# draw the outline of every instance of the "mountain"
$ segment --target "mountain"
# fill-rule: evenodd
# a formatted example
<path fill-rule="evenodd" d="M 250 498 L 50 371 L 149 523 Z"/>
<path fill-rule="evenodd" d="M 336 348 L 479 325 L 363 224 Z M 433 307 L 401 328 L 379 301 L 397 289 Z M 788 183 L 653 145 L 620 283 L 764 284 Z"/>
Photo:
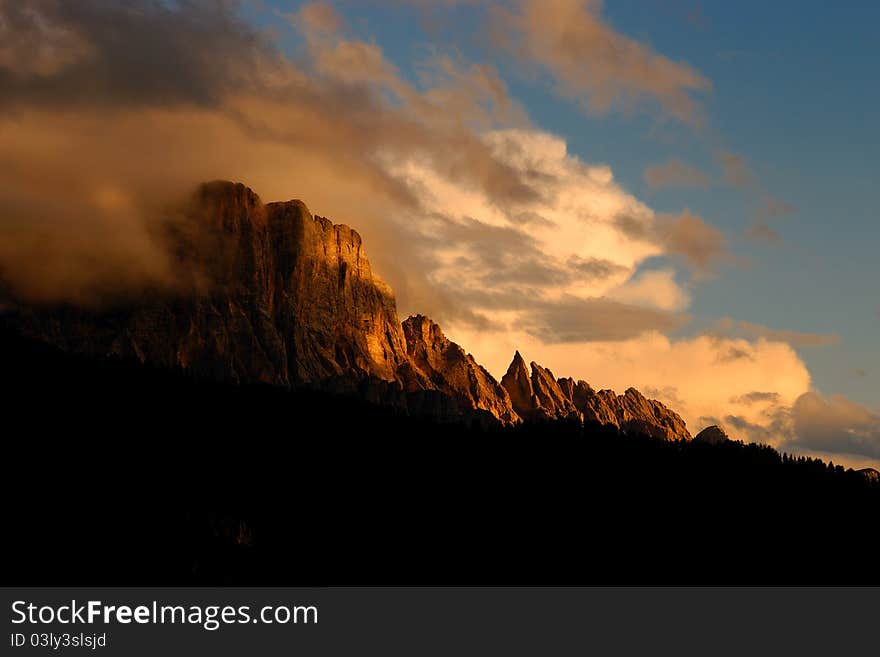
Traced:
<path fill-rule="evenodd" d="M 869 467 L 865 468 L 855 471 L 862 476 L 867 480 L 874 483 L 880 483 L 880 471 Z"/>
<path fill-rule="evenodd" d="M 637 433 L 667 440 L 687 440 L 691 437 L 681 417 L 658 401 L 645 398 L 640 392 L 633 388 L 627 389 L 623 395 L 616 395 L 612 390 L 601 390 L 597 392 L 585 381 L 568 378 L 556 379 L 551 371 L 534 362 L 530 363 L 531 373 L 526 367 L 524 360 L 518 350 L 502 380 L 502 386 L 508 391 L 515 410 L 521 417 L 532 420 L 573 419 L 615 427 L 625 433 Z"/>
<path fill-rule="evenodd" d="M 398 366 L 406 360 L 406 347 L 390 289 L 373 273 L 362 249 L 360 236 L 348 227 L 311 215 L 301 200 L 264 205 L 253 191 L 240 184 L 217 182 L 202 185 L 184 215 L 168 227 L 170 248 L 178 255 L 180 288 L 169 292 L 147 291 L 127 305 L 98 310 L 68 307 L 25 308 L 19 322 L 25 333 L 57 344 L 73 352 L 99 356 L 115 355 L 187 371 L 199 376 L 224 381 L 285 385 L 326 381 L 333 378 L 393 380 Z"/>
<path fill-rule="evenodd" d="M 521 420 L 513 408 L 508 392 L 469 354 L 457 344 L 447 339 L 438 325 L 425 316 L 417 315 L 404 320 L 403 327 L 409 361 L 399 372 L 401 379 L 406 382 L 408 392 L 419 386 L 428 386 L 460 401 L 462 406 L 486 411 L 505 424 L 512 424 Z"/>
<path fill-rule="evenodd" d="M 693 439 L 698 442 L 703 442 L 714 445 L 722 444 L 730 439 L 729 437 L 721 427 L 717 425 L 711 425 L 700 431 Z"/>
<path fill-rule="evenodd" d="M 16 302 L 3 321 L 22 334 L 59 346 L 69 352 L 97 357 L 115 356 L 165 368 L 183 370 L 198 378 L 243 384 L 260 383 L 284 387 L 310 387 L 356 395 L 403 412 L 443 421 L 515 424 L 523 420 L 565 419 L 591 422 L 665 439 L 690 439 L 682 418 L 659 402 L 647 399 L 632 387 L 619 396 L 608 390 L 594 391 L 586 382 L 555 378 L 552 372 L 532 361 L 529 370 L 518 351 L 500 383 L 465 350 L 447 338 L 437 324 L 420 314 L 400 323 L 392 290 L 372 270 L 359 234 L 351 228 L 312 214 L 301 200 L 264 204 L 250 188 L 229 182 L 217 181 L 201 185 L 186 208 L 165 225 L 166 246 L 174 256 L 178 283 L 174 289 L 148 289 L 110 307 L 36 306 Z"/>

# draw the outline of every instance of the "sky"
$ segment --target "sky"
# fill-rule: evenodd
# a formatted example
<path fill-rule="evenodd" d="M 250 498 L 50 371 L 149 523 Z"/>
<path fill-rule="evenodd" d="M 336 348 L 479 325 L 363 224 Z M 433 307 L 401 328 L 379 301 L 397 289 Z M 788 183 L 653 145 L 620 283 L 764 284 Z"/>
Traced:
<path fill-rule="evenodd" d="M 240 179 L 268 201 L 302 198 L 315 212 L 359 229 L 374 267 L 395 289 L 401 314 L 427 313 L 499 378 L 516 350 L 563 376 L 583 378 L 597 388 L 638 388 L 682 413 L 692 433 L 718 423 L 732 436 L 855 466 L 880 464 L 880 351 L 876 347 L 880 310 L 875 252 L 880 238 L 873 184 L 880 166 L 880 135 L 874 117 L 880 89 L 874 82 L 880 47 L 874 37 L 880 6 L 862 2 L 714 2 L 706 0 L 428 0 L 63 2 L 0 3 L 0 275 L 27 297 L 92 303 L 119 287 L 169 276 L 164 255 L 153 240 L 153 227 L 170 201 L 204 179 Z"/>

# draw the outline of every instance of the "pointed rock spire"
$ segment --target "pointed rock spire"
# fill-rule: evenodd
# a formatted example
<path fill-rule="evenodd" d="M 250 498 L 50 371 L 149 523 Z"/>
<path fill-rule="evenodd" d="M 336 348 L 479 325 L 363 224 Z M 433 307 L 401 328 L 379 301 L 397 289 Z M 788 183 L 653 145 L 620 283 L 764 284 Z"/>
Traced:
<path fill-rule="evenodd" d="M 501 381 L 501 385 L 507 392 L 517 414 L 524 418 L 530 418 L 537 407 L 533 387 L 526 364 L 519 351 L 516 351 L 514 357 Z"/>

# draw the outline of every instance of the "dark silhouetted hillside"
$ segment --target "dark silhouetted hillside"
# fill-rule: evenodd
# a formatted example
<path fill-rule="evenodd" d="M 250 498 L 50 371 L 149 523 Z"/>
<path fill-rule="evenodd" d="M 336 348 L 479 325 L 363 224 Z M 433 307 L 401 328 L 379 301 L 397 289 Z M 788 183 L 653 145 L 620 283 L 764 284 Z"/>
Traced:
<path fill-rule="evenodd" d="M 407 584 L 615 584 L 878 583 L 878 517 L 880 488 L 865 476 L 817 461 L 783 457 L 771 448 L 730 442 L 670 441 L 618 432 L 615 428 L 563 420 L 488 429 L 414 419 L 351 396 L 269 387 L 211 383 L 129 361 L 86 359 L 4 332 L 0 338 L 5 413 L 5 514 L 4 581 L 8 584 Z"/>

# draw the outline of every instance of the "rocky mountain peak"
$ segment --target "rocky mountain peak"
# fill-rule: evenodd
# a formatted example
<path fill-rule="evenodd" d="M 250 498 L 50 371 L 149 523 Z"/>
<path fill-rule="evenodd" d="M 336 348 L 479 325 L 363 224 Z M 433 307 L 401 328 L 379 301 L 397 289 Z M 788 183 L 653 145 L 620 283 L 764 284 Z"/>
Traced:
<path fill-rule="evenodd" d="M 408 364 L 401 371 L 401 378 L 410 390 L 419 386 L 437 390 L 457 400 L 462 407 L 487 411 L 504 423 L 513 423 L 519 421 L 519 417 L 514 410 L 507 392 L 474 358 L 458 345 L 447 338 L 437 324 L 423 315 L 415 315 L 402 322 L 408 357 Z"/>
<path fill-rule="evenodd" d="M 514 409 L 520 417 L 531 419 L 535 410 L 539 408 L 539 403 L 535 395 L 528 368 L 520 353 L 516 351 L 514 357 L 501 381 L 501 385 L 508 394 Z"/>
<path fill-rule="evenodd" d="M 711 425 L 701 430 L 694 438 L 695 441 L 703 442 L 714 445 L 721 444 L 729 440 L 727 433 L 718 425 Z"/>

